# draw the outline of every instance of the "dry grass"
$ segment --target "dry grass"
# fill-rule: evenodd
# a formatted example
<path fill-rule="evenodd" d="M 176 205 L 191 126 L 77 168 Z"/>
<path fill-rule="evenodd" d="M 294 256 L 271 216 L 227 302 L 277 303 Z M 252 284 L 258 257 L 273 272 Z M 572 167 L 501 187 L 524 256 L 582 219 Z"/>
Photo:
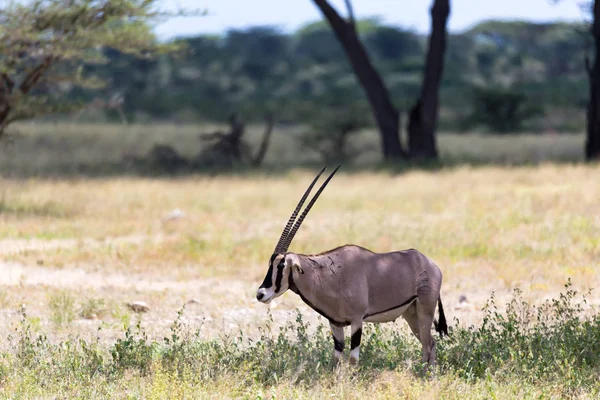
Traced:
<path fill-rule="evenodd" d="M 43 389 L 35 389 L 36 377 L 26 377 L 18 382 L 22 385 L 17 387 L 10 382 L 4 389 L 6 393 L 11 393 L 17 398 L 51 398 L 47 393 L 58 393 L 64 397 L 131 399 L 272 399 L 320 399 L 327 398 L 362 399 L 366 398 L 415 400 L 419 399 L 476 400 L 501 399 L 560 399 L 565 397 L 559 388 L 548 387 L 542 388 L 520 381 L 498 383 L 493 381 L 469 383 L 452 376 L 444 376 L 432 382 L 424 381 L 404 372 L 394 372 L 384 373 L 370 381 L 358 381 L 352 378 L 350 371 L 342 371 L 309 387 L 293 385 L 285 380 L 268 388 L 257 385 L 245 386 L 238 376 L 225 376 L 209 382 L 200 383 L 189 373 L 183 375 L 159 371 L 150 377 L 127 376 L 119 380 L 96 379 L 93 383 L 82 387 L 75 382 L 71 384 L 52 384 Z M 581 393 L 577 398 L 582 400 L 595 398 L 593 394 Z"/>
<path fill-rule="evenodd" d="M 158 321 L 171 321 L 177 309 L 192 297 L 200 300 L 203 306 L 193 310 L 192 318 L 209 317 L 208 332 L 251 326 L 254 333 L 266 310 L 253 300 L 253 292 L 264 276 L 269 253 L 294 205 L 313 175 L 313 171 L 294 170 L 285 175 L 241 177 L 192 177 L 176 179 L 123 178 L 86 180 L 3 180 L 4 210 L 0 215 L 0 253 L 3 260 L 15 263 L 8 284 L 23 284 L 22 293 L 40 285 L 71 289 L 75 298 L 91 289 L 103 291 L 102 298 L 118 298 L 121 304 L 134 299 L 150 300 L 155 310 L 146 320 L 164 328 Z M 346 243 L 356 243 L 380 252 L 415 247 L 432 258 L 444 271 L 443 296 L 449 304 L 450 314 L 465 322 L 477 322 L 478 311 L 492 292 L 505 297 L 517 286 L 524 289 L 529 300 L 556 294 L 569 277 L 579 290 L 593 289 L 600 281 L 597 267 L 600 249 L 600 184 L 596 178 L 599 166 L 547 165 L 527 167 L 459 167 L 438 172 L 382 173 L 345 173 L 340 171 L 308 217 L 291 248 L 298 252 L 317 252 Z M 300 308 L 313 315 L 294 294 L 285 294 L 275 306 L 282 310 Z M 31 305 L 40 319 L 48 318 L 49 307 L 41 297 L 37 306 Z M 168 221 L 163 218 L 176 207 L 185 213 L 183 219 Z M 459 295 L 466 295 L 473 307 L 457 309 Z M 232 325 L 224 317 L 232 310 L 243 310 Z M 8 307 L 14 309 L 28 296 L 20 296 Z M 106 320 L 120 322 L 109 314 Z"/>
<path fill-rule="evenodd" d="M 398 175 L 383 173 L 339 173 L 308 218 L 294 243 L 294 251 L 313 252 L 352 242 L 380 251 L 414 247 L 429 255 L 442 266 L 451 283 L 453 276 L 473 276 L 496 287 L 532 282 L 550 286 L 561 285 L 569 275 L 579 284 L 593 283 L 596 278 L 595 263 L 600 252 L 600 216 L 598 167 L 577 165 L 565 166 L 544 165 L 535 167 L 502 168 L 490 167 L 462 167 L 435 173 L 414 172 Z M 3 251 L 7 259 L 30 264 L 37 262 L 56 267 L 80 266 L 104 270 L 154 272 L 170 267 L 169 275 L 174 278 L 235 275 L 242 265 L 246 274 L 256 281 L 262 275 L 269 250 L 277 239 L 283 225 L 313 172 L 295 171 L 283 176 L 225 177 L 216 178 L 196 177 L 169 180 L 128 178 L 67 181 L 44 180 L 2 181 L 4 192 L 3 211 L 0 215 L 0 237 L 5 239 L 32 238 L 56 240 L 58 247 L 38 250 L 34 248 L 11 252 L 6 240 Z M 170 221 L 164 218 L 175 208 L 185 212 L 183 219 Z M 68 239 L 63 247 L 59 239 Z"/>
<path fill-rule="evenodd" d="M 72 335 L 94 335 L 100 326 L 103 339 L 110 340 L 122 333 L 122 327 L 137 319 L 123 304 L 136 298 L 150 303 L 153 310 L 142 318 L 151 335 L 163 337 L 176 315 L 176 311 L 192 297 L 200 302 L 185 309 L 188 324 L 202 326 L 209 337 L 241 329 L 254 335 L 266 317 L 266 306 L 257 305 L 252 297 L 266 270 L 268 257 L 290 212 L 313 175 L 313 170 L 291 169 L 284 173 L 259 173 L 213 177 L 197 175 L 169 179 L 132 177 L 100 178 L 16 178 L 58 166 L 56 156 L 45 155 L 26 171 L 26 161 L 2 158 L 2 170 L 19 170 L 0 179 L 0 264 L 5 272 L 0 278 L 0 321 L 7 331 L 19 321 L 16 311 L 24 303 L 37 329 L 59 339 Z M 346 243 L 356 243 L 380 252 L 415 247 L 433 259 L 444 271 L 443 295 L 450 319 L 457 316 L 462 323 L 480 321 L 479 310 L 492 292 L 506 297 L 518 285 L 533 302 L 557 293 L 569 277 L 578 290 L 594 289 L 600 282 L 598 263 L 600 256 L 600 165 L 544 164 L 527 166 L 455 166 L 436 171 L 414 171 L 405 173 L 340 171 L 316 205 L 297 236 L 291 250 L 299 252 L 317 252 Z M 226 376 L 208 387 L 157 372 L 150 377 L 128 377 L 118 382 L 97 382 L 98 387 L 87 387 L 92 396 L 126 397 L 126 393 L 146 398 L 187 397 L 321 398 L 330 396 L 356 398 L 375 393 L 381 398 L 537 398 L 541 394 L 561 397 L 552 387 L 539 388 L 521 381 L 468 383 L 448 375 L 432 383 L 419 381 L 402 371 L 392 371 L 369 382 L 356 382 L 349 378 L 320 382 L 314 387 L 297 387 L 286 380 L 271 387 L 231 385 Z M 289 292 L 271 306 L 276 318 L 287 319 L 289 310 L 299 308 L 314 321 L 320 320 Z M 552 139 L 560 141 L 565 154 L 579 146 L 580 136 L 541 139 L 551 148 Z M 100 163 L 109 155 L 119 162 L 114 152 L 81 153 L 73 148 L 79 158 Z M 462 137 L 442 138 L 445 154 L 454 154 Z M 174 208 L 184 211 L 184 218 L 169 221 L 164 219 Z M 472 307 L 459 309 L 458 296 L 465 294 Z M 488 148 L 473 141 L 472 152 L 490 152 Z M 495 139 L 492 143 L 518 147 L 519 143 Z M 187 131 L 190 147 L 195 130 Z M 155 130 L 147 144 L 160 137 Z M 598 294 L 592 291 L 591 302 L 598 302 Z M 9 385 L 4 393 L 17 393 Z M 525 149 L 530 137 L 520 142 Z M 24 392 L 21 397 L 41 395 Z M 283 140 L 275 148 L 285 148 Z"/>

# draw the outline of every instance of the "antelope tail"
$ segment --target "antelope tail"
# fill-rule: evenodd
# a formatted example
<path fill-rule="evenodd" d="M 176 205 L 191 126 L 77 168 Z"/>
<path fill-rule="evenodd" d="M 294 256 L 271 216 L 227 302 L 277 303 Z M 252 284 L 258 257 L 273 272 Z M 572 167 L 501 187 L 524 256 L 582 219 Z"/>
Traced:
<path fill-rule="evenodd" d="M 439 318 L 439 322 L 435 320 L 434 321 L 435 330 L 439 333 L 442 338 L 445 334 L 445 336 L 449 336 L 447 323 L 446 320 L 441 299 L 441 297 L 438 297 L 438 306 Z"/>

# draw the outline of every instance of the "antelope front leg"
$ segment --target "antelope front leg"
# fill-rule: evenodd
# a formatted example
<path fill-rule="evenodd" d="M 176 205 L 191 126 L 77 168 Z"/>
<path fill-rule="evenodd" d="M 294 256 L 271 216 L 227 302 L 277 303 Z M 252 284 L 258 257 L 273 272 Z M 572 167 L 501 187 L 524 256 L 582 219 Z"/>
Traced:
<path fill-rule="evenodd" d="M 345 336 L 343 327 L 336 326 L 330 323 L 330 328 L 332 335 L 334 343 L 333 362 L 334 368 L 338 363 L 340 358 L 343 352 L 345 344 Z"/>
<path fill-rule="evenodd" d="M 362 334 L 362 327 L 363 323 L 361 319 L 360 321 L 351 323 L 351 345 L 350 358 L 349 360 L 351 365 L 357 365 L 358 363 L 360 350 L 360 346 Z"/>

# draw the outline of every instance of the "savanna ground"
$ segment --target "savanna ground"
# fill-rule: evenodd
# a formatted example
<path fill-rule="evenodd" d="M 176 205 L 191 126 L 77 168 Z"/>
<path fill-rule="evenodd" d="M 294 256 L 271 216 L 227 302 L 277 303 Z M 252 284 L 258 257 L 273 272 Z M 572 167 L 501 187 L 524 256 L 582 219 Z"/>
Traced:
<path fill-rule="evenodd" d="M 254 299 L 255 292 L 266 272 L 268 259 L 288 216 L 320 165 L 309 154 L 291 149 L 292 132 L 276 132 L 264 169 L 226 174 L 191 174 L 172 177 L 141 176 L 123 171 L 122 158 L 125 153 L 144 153 L 154 142 L 170 143 L 190 157 L 199 149 L 197 126 L 119 126 L 21 125 L 20 134 L 4 144 L 0 157 L 0 389 L 2 396 L 12 398 L 445 398 L 597 398 L 600 392 L 600 320 L 597 316 L 600 248 L 600 166 L 580 163 L 583 140 L 581 135 L 498 137 L 447 134 L 439 137 L 445 168 L 390 170 L 371 166 L 378 144 L 367 132 L 358 139 L 366 150 L 357 165 L 340 170 L 307 218 L 289 250 L 300 252 L 317 252 L 351 242 L 382 252 L 413 247 L 432 258 L 444 272 L 442 295 L 452 336 L 438 341 L 439 370 L 433 380 L 419 377 L 419 346 L 403 320 L 366 331 L 358 372 L 345 365 L 333 372 L 329 366 L 332 345 L 324 320 L 289 292 L 265 307 Z M 151 311 L 137 315 L 125 304 L 134 301 L 146 301 Z M 183 211 L 182 218 L 168 218 L 173 209 Z M 294 169 L 295 163 L 313 166 Z M 260 126 L 250 136 L 260 136 Z"/>

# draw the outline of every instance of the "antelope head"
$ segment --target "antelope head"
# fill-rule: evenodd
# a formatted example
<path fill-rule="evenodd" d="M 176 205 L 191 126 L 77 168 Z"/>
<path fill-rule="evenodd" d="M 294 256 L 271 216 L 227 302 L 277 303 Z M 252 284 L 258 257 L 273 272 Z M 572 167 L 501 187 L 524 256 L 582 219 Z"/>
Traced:
<path fill-rule="evenodd" d="M 300 216 L 296 222 L 297 215 L 313 187 L 326 168 L 322 169 L 309 186 L 290 217 L 269 260 L 268 270 L 264 279 L 257 292 L 256 296 L 257 300 L 263 303 L 268 304 L 275 298 L 283 294 L 289 287 L 289 278 L 294 268 L 302 274 L 302 270 L 294 254 L 286 252 L 306 216 L 320 195 L 340 166 L 338 166 L 329 176 L 320 187 Z"/>

